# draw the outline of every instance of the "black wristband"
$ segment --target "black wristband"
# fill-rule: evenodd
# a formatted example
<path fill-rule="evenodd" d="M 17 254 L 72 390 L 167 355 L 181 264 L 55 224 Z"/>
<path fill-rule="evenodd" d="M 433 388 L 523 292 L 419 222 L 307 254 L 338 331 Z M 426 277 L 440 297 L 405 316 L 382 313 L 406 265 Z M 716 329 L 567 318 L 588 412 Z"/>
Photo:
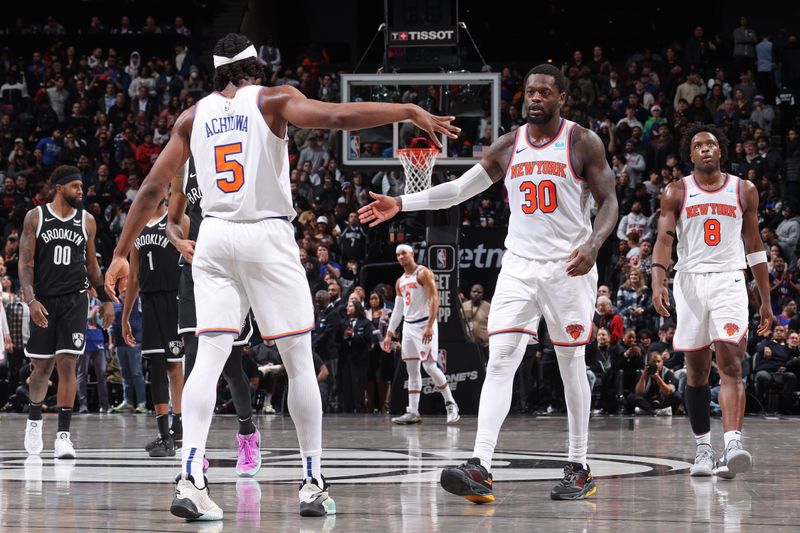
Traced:
<path fill-rule="evenodd" d="M 660 268 L 664 270 L 664 272 L 668 274 L 669 273 L 669 269 L 665 266 L 659 263 L 652 263 L 651 266 L 651 268 Z"/>
<path fill-rule="evenodd" d="M 99 286 L 101 287 L 95 287 L 98 296 L 98 300 L 102 303 L 110 302 L 112 301 L 105 291 L 105 287 L 103 286 Z"/>

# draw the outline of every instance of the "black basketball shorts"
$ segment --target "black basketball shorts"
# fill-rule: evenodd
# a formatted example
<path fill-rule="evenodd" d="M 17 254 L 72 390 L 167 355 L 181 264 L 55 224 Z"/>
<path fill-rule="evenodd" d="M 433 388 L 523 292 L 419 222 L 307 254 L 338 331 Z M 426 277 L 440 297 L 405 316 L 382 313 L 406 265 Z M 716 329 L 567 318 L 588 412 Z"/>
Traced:
<path fill-rule="evenodd" d="M 183 340 L 178 332 L 178 291 L 165 291 L 163 292 L 145 293 L 141 294 L 142 312 L 142 355 L 152 357 L 162 354 L 168 362 L 181 362 L 184 354 Z"/>
<path fill-rule="evenodd" d="M 48 314 L 47 318 L 48 326 L 43 329 L 30 320 L 30 336 L 25 348 L 25 354 L 32 359 L 48 359 L 53 357 L 58 353 L 71 354 L 77 356 L 84 353 L 86 340 L 88 309 L 88 294 L 84 291 L 55 296 L 37 296 L 37 300 L 43 305 Z"/>

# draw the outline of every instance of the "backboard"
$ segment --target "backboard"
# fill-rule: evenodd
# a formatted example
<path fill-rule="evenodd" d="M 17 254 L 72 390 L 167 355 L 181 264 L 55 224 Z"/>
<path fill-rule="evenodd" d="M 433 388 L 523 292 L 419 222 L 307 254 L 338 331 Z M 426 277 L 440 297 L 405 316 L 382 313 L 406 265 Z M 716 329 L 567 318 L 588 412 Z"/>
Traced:
<path fill-rule="evenodd" d="M 415 103 L 435 114 L 456 116 L 456 124 L 463 130 L 458 140 L 452 140 L 440 135 L 443 148 L 436 161 L 436 167 L 457 168 L 471 166 L 480 161 L 483 151 L 499 137 L 500 119 L 500 75 L 496 73 L 480 73 L 454 72 L 452 73 L 342 74 L 342 102 L 370 101 L 378 102 Z M 400 163 L 397 157 L 397 149 L 407 147 L 412 139 L 420 136 L 418 129 L 409 121 L 365 130 L 343 132 L 342 164 L 346 166 L 378 168 L 399 167 Z"/>

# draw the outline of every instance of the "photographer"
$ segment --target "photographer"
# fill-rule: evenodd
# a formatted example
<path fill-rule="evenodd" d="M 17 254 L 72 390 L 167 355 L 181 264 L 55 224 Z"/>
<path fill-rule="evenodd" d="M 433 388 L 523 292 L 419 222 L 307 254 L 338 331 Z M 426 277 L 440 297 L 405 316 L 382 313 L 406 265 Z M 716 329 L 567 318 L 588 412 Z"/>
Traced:
<path fill-rule="evenodd" d="M 629 394 L 627 400 L 628 413 L 672 416 L 682 401 L 677 390 L 677 384 L 673 372 L 663 367 L 661 351 L 650 349 L 647 354 L 648 363 L 643 369 L 633 393 Z"/>

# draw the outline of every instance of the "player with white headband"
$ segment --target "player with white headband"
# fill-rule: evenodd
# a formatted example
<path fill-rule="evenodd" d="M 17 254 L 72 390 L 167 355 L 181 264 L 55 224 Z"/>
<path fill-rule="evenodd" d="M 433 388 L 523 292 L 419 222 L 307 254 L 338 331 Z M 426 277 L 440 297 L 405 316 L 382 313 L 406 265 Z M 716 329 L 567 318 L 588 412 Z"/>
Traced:
<path fill-rule="evenodd" d="M 385 352 L 389 352 L 391 344 L 401 320 L 404 320 L 402 332 L 401 357 L 406 365 L 408 376 L 408 394 L 409 402 L 405 415 L 391 419 L 394 424 L 404 425 L 421 423 L 422 419 L 419 412 L 419 404 L 422 387 L 422 380 L 420 367 L 424 368 L 445 400 L 448 424 L 457 422 L 460 417 L 458 407 L 452 395 L 446 376 L 437 365 L 438 357 L 438 326 L 437 322 L 439 302 L 435 276 L 431 270 L 416 263 L 412 247 L 406 244 L 399 244 L 396 249 L 396 257 L 404 272 L 397 281 L 395 287 L 395 305 L 382 346 Z"/>

